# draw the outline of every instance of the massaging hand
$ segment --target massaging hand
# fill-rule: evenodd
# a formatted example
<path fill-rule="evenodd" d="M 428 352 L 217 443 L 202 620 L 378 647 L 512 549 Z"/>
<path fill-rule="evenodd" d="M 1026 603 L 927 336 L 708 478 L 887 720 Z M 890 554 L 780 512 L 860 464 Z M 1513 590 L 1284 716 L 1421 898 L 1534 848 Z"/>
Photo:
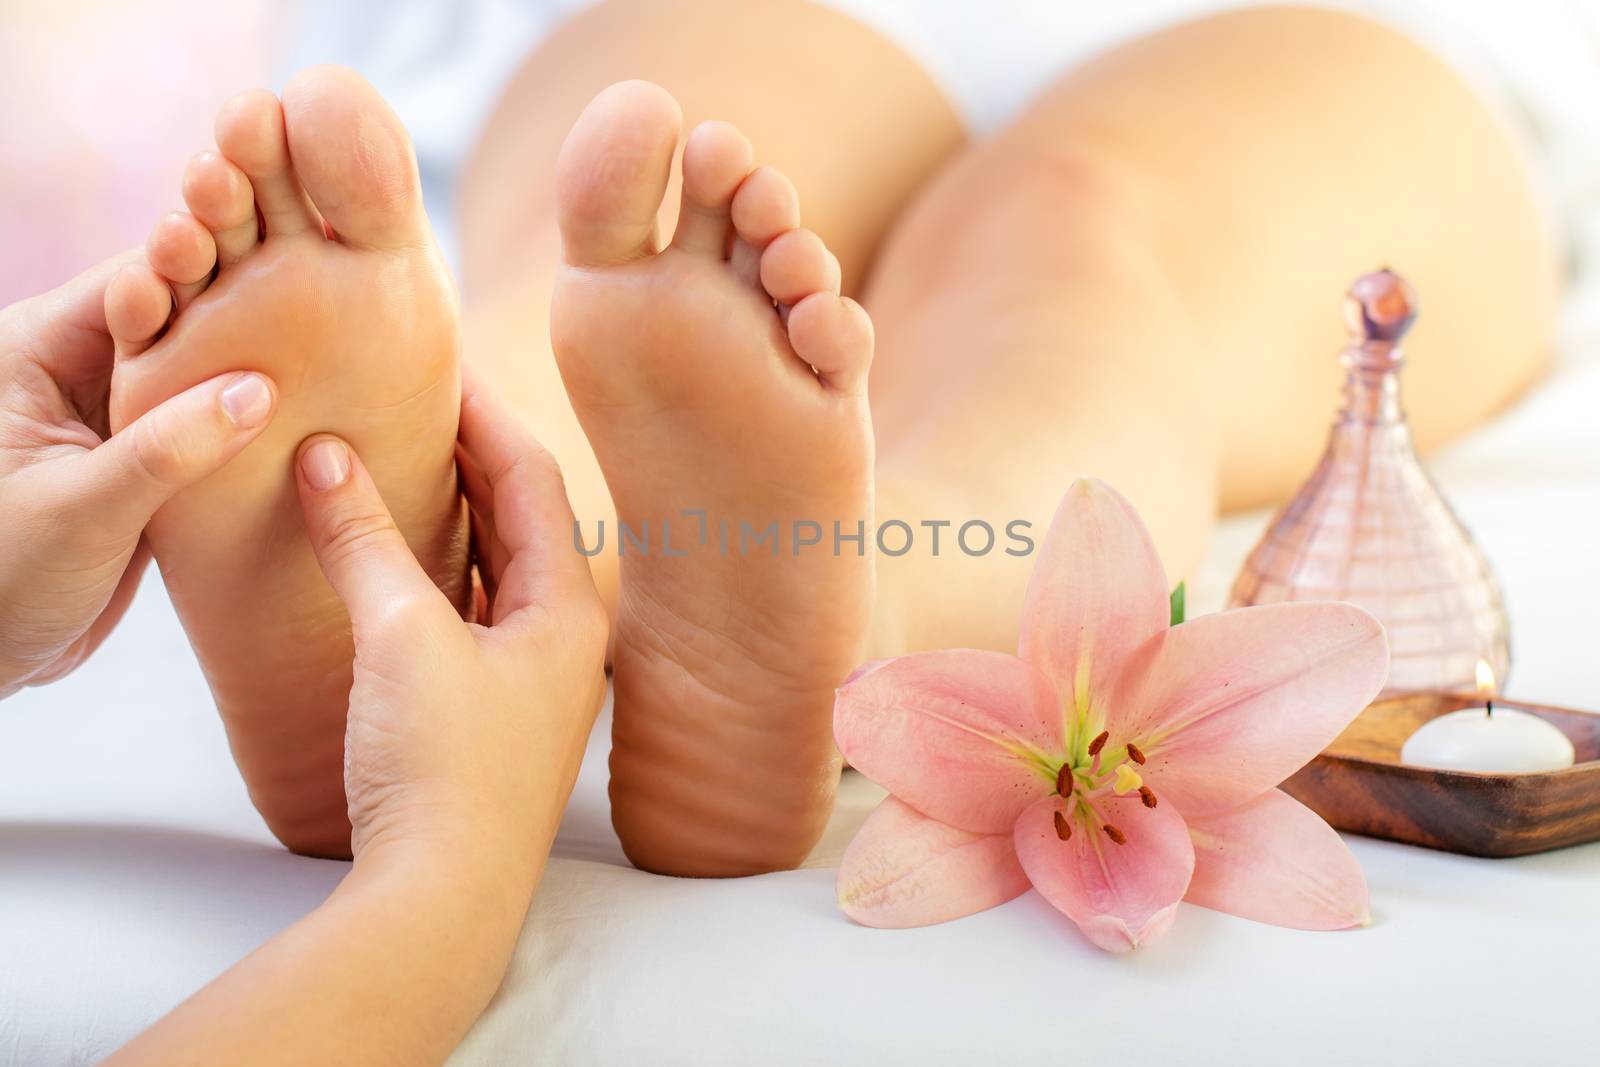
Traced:
<path fill-rule="evenodd" d="M 468 377 L 462 406 L 457 457 L 473 518 L 475 550 L 485 595 L 479 614 L 486 624 L 464 622 L 411 554 L 360 461 L 344 443 L 327 435 L 310 438 L 298 451 L 297 477 L 311 543 L 325 573 L 350 612 L 357 654 L 347 728 L 346 783 L 358 867 L 365 852 L 394 839 L 438 841 L 458 857 L 478 846 L 512 865 L 510 878 L 541 868 L 603 695 L 607 620 L 583 557 L 571 548 L 572 515 L 555 463 L 502 406 Z"/>
<path fill-rule="evenodd" d="M 464 623 L 408 550 L 361 462 L 343 442 L 321 434 L 301 444 L 295 471 L 312 548 L 350 614 L 357 652 L 346 740 L 347 782 L 356 858 L 348 874 L 328 900 L 197 993 L 107 1061 L 120 1067 L 187 1063 L 442 1064 L 489 1002 L 506 971 L 603 692 L 607 621 L 582 556 L 571 547 L 571 514 L 556 467 L 508 412 L 467 381 L 457 455 L 473 517 L 477 564 L 486 595 L 479 614 L 488 624 Z"/>
<path fill-rule="evenodd" d="M 128 606 L 149 556 L 140 546 L 141 532 L 154 512 L 172 496 L 223 466 L 263 429 L 274 409 L 275 389 L 268 379 L 253 373 L 226 374 L 196 385 L 109 438 L 105 415 L 114 353 L 102 310 L 106 284 L 135 254 L 105 262 L 56 290 L 0 311 L 0 698 L 25 685 L 43 684 L 70 672 L 102 642 Z"/>

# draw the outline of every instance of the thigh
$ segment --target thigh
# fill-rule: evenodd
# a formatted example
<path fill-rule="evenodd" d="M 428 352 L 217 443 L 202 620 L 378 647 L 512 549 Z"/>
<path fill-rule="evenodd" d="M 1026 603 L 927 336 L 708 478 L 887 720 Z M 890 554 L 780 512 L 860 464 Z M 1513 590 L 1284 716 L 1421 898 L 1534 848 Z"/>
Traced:
<path fill-rule="evenodd" d="M 1085 388 L 1101 402 L 1147 410 L 1163 378 L 1179 384 L 1156 420 L 1217 418 L 1218 498 L 1226 508 L 1265 503 L 1288 493 L 1314 461 L 1338 396 L 1341 291 L 1358 274 L 1387 264 L 1413 280 L 1423 314 L 1409 341 L 1408 406 L 1423 446 L 1449 439 L 1508 402 L 1539 372 L 1551 335 L 1558 278 L 1548 233 L 1515 140 L 1493 110 L 1456 72 L 1407 37 L 1361 17 L 1310 8 L 1261 8 L 1213 16 L 1132 41 L 1064 77 L 1010 128 L 972 153 L 932 187 L 889 239 L 866 297 L 881 341 L 874 387 L 884 411 L 880 435 L 895 433 L 893 411 L 940 371 L 928 360 L 969 361 L 1048 328 L 1057 342 L 999 389 L 1020 411 L 1037 410 L 1040 392 L 1055 399 L 1063 420 Z M 1187 343 L 1143 356 L 1138 374 L 1110 384 L 1095 336 L 1138 336 L 1144 307 L 1163 307 L 1170 289 Z M 1137 247 L 1161 277 L 1135 288 L 1095 279 L 1099 247 Z M 980 305 L 932 335 L 919 325 L 945 294 Z M 1014 219 L 1017 188 L 1040 213 L 1031 226 Z M 1057 321 L 1069 302 L 1074 320 Z"/>
<path fill-rule="evenodd" d="M 806 225 L 820 233 L 840 258 L 847 291 L 855 287 L 893 217 L 939 163 L 958 149 L 966 136 L 953 108 L 918 64 L 884 37 L 841 14 L 800 0 L 609 0 L 574 17 L 531 54 L 507 87 L 463 176 L 461 211 L 465 280 L 468 291 L 539 271 L 556 253 L 552 208 L 553 166 L 560 144 L 583 105 L 607 84 L 626 79 L 652 80 L 673 93 L 685 110 L 685 133 L 701 120 L 720 119 L 736 123 L 754 143 L 757 161 L 783 169 L 801 192 Z M 663 222 L 669 233 L 677 202 L 676 181 L 665 199 Z"/>

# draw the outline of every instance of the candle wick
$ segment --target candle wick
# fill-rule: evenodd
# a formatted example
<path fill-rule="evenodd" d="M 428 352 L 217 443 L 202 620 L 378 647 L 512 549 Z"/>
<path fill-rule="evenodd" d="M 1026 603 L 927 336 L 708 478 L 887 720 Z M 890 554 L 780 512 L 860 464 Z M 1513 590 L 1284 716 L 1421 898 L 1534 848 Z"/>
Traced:
<path fill-rule="evenodd" d="M 1486 698 L 1486 715 L 1492 719 L 1494 709 L 1494 703 L 1492 698 Z"/>

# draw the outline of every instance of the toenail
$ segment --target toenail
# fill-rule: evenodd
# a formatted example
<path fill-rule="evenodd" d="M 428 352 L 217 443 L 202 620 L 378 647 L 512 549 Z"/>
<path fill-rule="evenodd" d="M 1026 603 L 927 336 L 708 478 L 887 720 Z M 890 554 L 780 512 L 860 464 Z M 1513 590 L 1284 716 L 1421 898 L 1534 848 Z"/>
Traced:
<path fill-rule="evenodd" d="M 341 485 L 348 477 L 350 470 L 350 462 L 347 448 L 341 441 L 326 439 L 316 443 L 306 450 L 301 459 L 301 467 L 307 481 L 314 490 L 325 491 Z"/>
<path fill-rule="evenodd" d="M 271 410 L 273 401 L 271 389 L 260 375 L 249 373 L 239 375 L 220 392 L 219 401 L 222 410 L 235 427 L 243 429 L 254 428 L 265 421 Z"/>

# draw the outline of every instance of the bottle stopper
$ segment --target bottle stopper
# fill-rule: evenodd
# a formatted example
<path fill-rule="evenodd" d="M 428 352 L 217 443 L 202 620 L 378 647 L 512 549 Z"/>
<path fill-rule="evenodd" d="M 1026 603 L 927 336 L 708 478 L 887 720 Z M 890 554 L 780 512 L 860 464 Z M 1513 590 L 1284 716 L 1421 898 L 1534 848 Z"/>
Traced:
<path fill-rule="evenodd" d="M 1386 267 L 1356 279 L 1347 292 L 1344 307 L 1344 319 L 1353 343 L 1362 347 L 1394 347 L 1408 330 L 1416 317 L 1417 302 L 1414 290 L 1401 276 Z"/>
<path fill-rule="evenodd" d="M 1407 281 L 1388 267 L 1357 278 L 1344 296 L 1344 325 L 1350 332 L 1350 347 L 1343 356 L 1347 366 L 1365 366 L 1371 370 L 1398 370 L 1403 357 L 1400 353 L 1400 340 L 1416 321 L 1416 293 Z"/>

